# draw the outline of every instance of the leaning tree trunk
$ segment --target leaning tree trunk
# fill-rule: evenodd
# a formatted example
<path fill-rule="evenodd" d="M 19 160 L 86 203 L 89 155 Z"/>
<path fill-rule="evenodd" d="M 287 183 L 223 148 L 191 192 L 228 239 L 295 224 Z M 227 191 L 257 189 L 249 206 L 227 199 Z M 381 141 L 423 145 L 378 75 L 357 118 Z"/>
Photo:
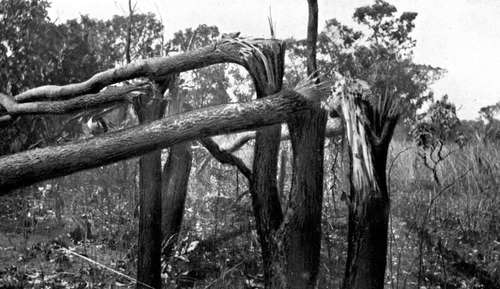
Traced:
<path fill-rule="evenodd" d="M 288 288 L 315 288 L 319 269 L 321 238 L 321 220 L 323 185 L 323 170 L 324 144 L 326 121 L 326 113 L 316 104 L 312 110 L 297 115 L 288 123 L 291 139 L 293 155 L 292 169 L 293 169 L 289 203 L 283 226 L 282 237 L 282 248 L 284 268 L 281 287 Z M 316 61 L 317 19 L 318 8 L 316 0 L 308 0 L 309 8 L 309 16 L 307 46 L 307 71 L 310 76 L 317 72 Z"/>
<path fill-rule="evenodd" d="M 140 157 L 139 163 L 140 171 L 139 169 L 140 180 L 139 184 L 140 194 L 140 198 L 139 202 L 140 206 L 139 231 L 138 249 L 137 278 L 138 281 L 137 288 L 161 288 L 161 188 L 162 182 L 161 159 L 161 150 L 156 150 Z M 153 94 L 136 99 L 134 103 L 134 108 L 138 117 L 140 124 L 150 122 L 161 118 L 164 113 L 165 103 L 163 99 L 163 85 L 154 82 Z"/>
<path fill-rule="evenodd" d="M 397 116 L 389 115 L 381 122 L 370 119 L 374 114 L 374 108 L 363 93 L 356 93 L 345 96 L 342 102 L 342 109 L 346 127 L 350 159 L 350 177 L 351 189 L 349 201 L 348 250 L 344 280 L 344 289 L 384 289 L 384 283 L 386 263 L 388 219 L 390 204 L 386 180 L 386 162 L 388 149 L 397 120 Z M 380 124 L 383 123 L 381 127 L 373 127 Z"/>
<path fill-rule="evenodd" d="M 170 148 L 169 156 L 165 165 L 163 173 L 162 206 L 162 233 L 163 245 L 162 254 L 167 263 L 175 245 L 181 228 L 190 172 L 192 163 L 192 158 L 190 142 L 175 145 Z"/>
<path fill-rule="evenodd" d="M 165 262 L 167 262 L 177 241 L 181 226 L 184 213 L 184 209 L 188 186 L 188 182 L 192 163 L 191 142 L 187 142 L 174 145 L 170 149 L 168 159 L 164 166 L 163 172 L 162 195 L 162 237 L 163 243 L 162 248 L 162 252 Z M 177 83 L 175 80 L 171 82 L 169 89 L 169 95 L 170 99 L 168 109 L 168 114 L 173 115 L 182 111 L 182 102 L 179 98 Z"/>
<path fill-rule="evenodd" d="M 67 175 L 81 170 L 93 168 L 142 155 L 155 150 L 191 140 L 227 133 L 237 132 L 280 123 L 289 119 L 296 113 L 310 109 L 312 103 L 319 97 L 325 96 L 323 91 L 317 90 L 312 87 L 305 87 L 296 91 L 285 89 L 272 96 L 246 103 L 234 103 L 209 107 L 173 116 L 167 117 L 149 124 L 141 125 L 91 138 L 56 146 L 30 150 L 8 156 L 0 157 L 0 196 L 8 194 L 10 190 L 48 179 Z"/>
<path fill-rule="evenodd" d="M 253 169 L 253 176 L 249 181 L 253 210 L 256 223 L 256 227 L 259 238 L 263 263 L 264 279 L 265 288 L 274 288 L 272 279 L 278 275 L 273 269 L 279 267 L 279 259 L 275 258 L 276 244 L 274 237 L 275 233 L 280 227 L 283 217 L 277 186 L 277 163 L 280 144 L 281 128 L 281 123 L 273 126 L 267 127 L 256 131 L 254 152 Z M 248 58 L 246 64 L 248 70 L 254 82 L 256 90 L 257 98 L 262 98 L 277 92 L 281 89 L 284 70 L 284 65 L 285 47 L 284 43 L 275 41 L 268 44 L 269 49 L 264 50 L 272 52 L 265 55 L 265 60 L 260 57 Z"/>

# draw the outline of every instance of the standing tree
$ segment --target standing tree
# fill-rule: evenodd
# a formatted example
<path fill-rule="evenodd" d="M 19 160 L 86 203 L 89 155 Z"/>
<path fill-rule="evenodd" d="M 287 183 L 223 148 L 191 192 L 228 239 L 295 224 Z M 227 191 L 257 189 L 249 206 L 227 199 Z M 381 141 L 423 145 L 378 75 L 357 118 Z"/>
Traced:
<path fill-rule="evenodd" d="M 162 209 L 162 234 L 163 246 L 162 253 L 165 258 L 165 262 L 168 262 L 171 255 L 181 228 L 184 213 L 184 209 L 188 187 L 188 183 L 192 162 L 191 142 L 187 142 L 171 146 L 168 158 L 163 170 Z M 210 75 L 218 76 L 217 79 L 223 78 L 224 72 L 222 65 L 216 65 L 189 72 L 195 75 L 195 88 L 187 90 L 178 86 L 186 80 L 178 76 L 176 81 L 172 83 L 170 90 L 168 109 L 168 115 L 173 115 L 182 112 L 186 106 L 197 108 L 207 105 L 207 93 L 213 96 L 224 95 L 225 91 L 222 91 L 212 88 L 221 86 L 213 85 L 209 78 Z M 195 29 L 188 29 L 175 33 L 174 38 L 170 41 L 173 48 L 179 51 L 185 52 L 211 44 L 219 34 L 218 28 L 214 26 L 200 25 Z M 225 103 L 226 101 L 220 102 L 217 98 L 214 103 Z"/>
<path fill-rule="evenodd" d="M 413 126 L 411 131 L 416 144 L 419 149 L 418 156 L 422 159 L 424 166 L 432 172 L 433 178 L 437 185 L 442 185 L 438 173 L 439 165 L 452 153 L 447 151 L 443 148 L 447 142 L 456 142 L 462 145 L 462 136 L 459 131 L 460 121 L 456 114 L 456 106 L 448 100 L 448 96 L 444 95 L 441 99 L 436 101 L 430 105 L 427 111 L 417 116 L 417 120 Z"/>
<path fill-rule="evenodd" d="M 315 288 L 319 269 L 319 265 L 321 234 L 321 218 L 323 187 L 323 172 L 324 144 L 326 121 L 326 113 L 320 107 L 318 102 L 309 111 L 295 115 L 288 123 L 293 154 L 292 167 L 293 172 L 288 206 L 285 211 L 285 217 L 280 229 L 279 252 L 282 266 L 280 280 L 279 288 Z M 308 0 L 307 59 L 307 72 L 312 80 L 316 79 L 317 68 L 316 63 L 316 51 L 318 16 L 318 6 L 316 0 Z"/>
<path fill-rule="evenodd" d="M 162 216 L 162 174 L 161 159 L 162 149 L 141 156 L 139 160 L 139 228 L 137 274 L 138 288 L 146 288 L 150 286 L 154 288 L 161 288 L 161 260 L 162 228 L 161 224 Z M 158 56 L 162 55 L 162 41 L 163 25 L 151 14 L 133 14 L 132 0 L 128 0 L 129 12 L 128 17 L 115 16 L 111 21 L 110 25 L 114 28 L 112 32 L 116 33 L 114 39 L 119 41 L 119 45 L 113 45 L 119 51 L 123 50 L 126 63 L 130 63 L 132 59 Z M 164 96 L 168 88 L 172 87 L 171 82 L 175 82 L 175 77 L 166 76 L 158 79 L 149 79 L 151 89 L 149 93 L 143 94 L 133 99 L 133 107 L 140 124 L 145 124 L 163 118 L 167 102 Z"/>
<path fill-rule="evenodd" d="M 383 288 L 385 273 L 387 242 L 387 230 L 389 211 L 389 198 L 386 180 L 386 164 L 388 149 L 394 130 L 399 118 L 414 119 L 417 109 L 432 96 L 428 85 L 441 74 L 441 70 L 425 65 L 415 64 L 412 59 L 412 50 L 416 42 L 409 36 L 413 29 L 416 13 L 406 12 L 396 17 L 396 7 L 382 0 L 376 0 L 374 5 L 357 8 L 353 18 L 360 24 L 366 26 L 366 32 L 356 31 L 339 23 L 335 19 L 328 21 L 326 29 L 320 36 L 320 51 L 329 56 L 329 63 L 321 63 L 326 73 L 332 69 L 346 75 L 338 80 L 340 100 L 350 150 L 351 166 L 350 174 L 351 190 L 349 199 L 348 250 L 344 284 L 344 288 Z"/>

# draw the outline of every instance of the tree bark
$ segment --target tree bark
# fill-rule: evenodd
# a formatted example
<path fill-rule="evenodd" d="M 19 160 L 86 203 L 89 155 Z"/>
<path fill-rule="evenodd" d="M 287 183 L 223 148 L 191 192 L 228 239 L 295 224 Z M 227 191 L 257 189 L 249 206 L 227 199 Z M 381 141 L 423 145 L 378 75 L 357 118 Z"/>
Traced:
<path fill-rule="evenodd" d="M 137 288 L 149 288 L 143 284 L 146 284 L 154 288 L 161 288 L 161 219 L 162 215 L 161 208 L 162 171 L 161 168 L 161 149 L 143 155 L 139 159 L 139 170 L 140 180 L 139 184 L 140 196 L 139 238 L 138 243 L 137 281 L 138 280 Z M 166 103 L 163 99 L 163 93 L 169 80 L 168 78 L 161 83 L 157 82 L 153 82 L 153 94 L 136 99 L 134 103 L 134 107 L 140 124 L 148 123 L 163 117 Z"/>
<path fill-rule="evenodd" d="M 131 93 L 135 91 L 143 91 L 148 90 L 146 86 L 136 85 L 135 86 L 115 87 L 111 87 L 99 93 L 82 95 L 68 100 L 50 101 L 38 101 L 23 103 L 18 103 L 11 97 L 4 94 L 0 93 L 0 103 L 7 111 L 10 116 L 29 115 L 52 114 L 63 114 L 75 112 L 87 109 L 92 109 L 105 107 L 120 103 L 126 103 L 139 95 L 132 95 Z"/>
<path fill-rule="evenodd" d="M 293 169 L 289 203 L 283 224 L 281 246 L 284 270 L 282 274 L 282 288 L 315 288 L 319 269 L 321 241 L 321 219 L 323 188 L 323 171 L 324 145 L 326 121 L 326 113 L 316 104 L 311 110 L 295 115 L 288 123 L 293 153 L 292 169 Z M 308 0 L 309 8 L 309 14 L 307 44 L 307 71 L 309 75 L 317 74 L 316 61 L 317 17 L 318 9 L 316 0 Z"/>
<path fill-rule="evenodd" d="M 286 288 L 315 288 L 319 267 L 321 240 L 321 219 L 323 187 L 324 132 L 326 120 L 326 113 L 316 106 L 315 110 L 303 113 L 289 122 L 291 136 L 293 156 L 292 166 L 293 170 L 289 202 L 283 227 L 283 244 Z"/>
<path fill-rule="evenodd" d="M 79 171 L 96 167 L 137 156 L 162 148 L 186 141 L 219 134 L 242 131 L 283 122 L 290 118 L 294 113 L 310 109 L 312 103 L 309 99 L 312 93 L 314 99 L 316 92 L 308 90 L 283 90 L 273 96 L 245 103 L 237 103 L 215 106 L 189 112 L 180 115 L 170 116 L 148 124 L 110 133 L 100 136 L 63 145 L 31 150 L 7 156 L 0 158 L 0 195 L 8 194 L 8 189 L 25 186 L 40 181 L 70 174 Z"/>
<path fill-rule="evenodd" d="M 286 149 L 282 149 L 281 152 L 278 181 L 278 194 L 282 203 L 285 199 L 285 187 L 286 173 L 286 169 L 288 161 L 288 153 Z"/>
<path fill-rule="evenodd" d="M 277 245 L 274 239 L 275 232 L 279 229 L 283 219 L 283 216 L 277 186 L 277 162 L 280 143 L 281 125 L 278 124 L 273 126 L 263 128 L 256 131 L 253 164 L 252 172 L 253 176 L 249 181 L 249 189 L 251 194 L 253 210 L 262 253 L 265 288 L 272 288 L 273 284 L 273 280 L 278 273 L 273 270 L 279 266 L 279 258 L 275 258 L 275 254 Z M 284 43 L 270 43 L 271 48 L 266 50 L 275 52 L 265 55 L 265 61 L 261 57 L 247 58 L 247 67 L 254 82 L 258 99 L 275 93 L 281 89 L 284 72 L 284 64 L 285 48 Z"/>
<path fill-rule="evenodd" d="M 168 262 L 177 241 L 183 219 L 185 202 L 187 194 L 189 177 L 192 164 L 191 142 L 185 142 L 171 146 L 168 158 L 163 170 L 162 199 L 162 237 L 163 243 L 162 248 L 162 252 L 165 262 Z M 177 74 L 169 86 L 169 99 L 168 114 L 173 115 L 182 112 L 182 101 L 179 97 L 178 90 Z"/>
<path fill-rule="evenodd" d="M 220 145 L 221 149 L 229 153 L 233 153 L 237 151 L 250 141 L 255 139 L 256 135 L 256 131 L 249 131 L 241 135 L 233 141 L 226 143 Z M 344 134 L 344 130 L 341 118 L 328 118 L 325 131 L 325 137 L 331 138 L 340 136 Z M 280 141 L 286 141 L 290 140 L 290 134 L 286 126 L 282 126 Z"/>
<path fill-rule="evenodd" d="M 386 180 L 386 162 L 389 144 L 397 121 L 397 117 L 389 117 L 384 120 L 382 133 L 372 126 L 379 123 L 369 119 L 370 115 L 369 111 L 373 111 L 369 102 L 360 93 L 346 95 L 342 102 L 342 110 L 345 121 L 350 157 L 350 176 L 351 190 L 349 199 L 348 248 L 343 288 L 349 289 L 380 289 L 384 288 L 386 261 L 388 220 L 390 204 Z"/>
<path fill-rule="evenodd" d="M 146 284 L 154 288 L 161 288 L 161 149 L 142 156 L 139 161 L 140 167 L 140 200 L 139 235 L 138 244 L 137 279 L 140 283 L 138 283 L 137 288 L 149 288 L 141 283 Z"/>
<path fill-rule="evenodd" d="M 214 44 L 199 49 L 168 57 L 162 57 L 139 60 L 130 63 L 121 67 L 107 70 L 96 74 L 87 80 L 82 82 L 60 86 L 52 85 L 41 86 L 24 92 L 15 96 L 17 102 L 27 102 L 39 100 L 54 100 L 67 99 L 86 94 L 96 93 L 108 85 L 139 77 L 147 77 L 151 79 L 161 79 L 167 76 L 182 72 L 215 64 L 228 62 L 230 63 L 243 64 L 245 58 L 254 53 L 264 53 L 264 51 L 255 51 L 264 48 L 265 44 L 273 40 L 233 39 L 224 39 Z"/>
<path fill-rule="evenodd" d="M 170 148 L 169 156 L 165 165 L 163 173 L 162 198 L 162 233 L 163 245 L 162 254 L 167 262 L 177 242 L 178 235 L 180 231 L 182 223 L 189 178 L 192 162 L 192 154 L 189 142 L 175 145 Z"/>

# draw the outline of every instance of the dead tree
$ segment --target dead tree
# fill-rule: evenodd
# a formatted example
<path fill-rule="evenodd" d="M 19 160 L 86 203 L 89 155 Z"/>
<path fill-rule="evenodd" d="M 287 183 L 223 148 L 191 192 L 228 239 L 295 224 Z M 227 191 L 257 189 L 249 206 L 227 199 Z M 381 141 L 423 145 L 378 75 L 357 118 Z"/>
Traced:
<path fill-rule="evenodd" d="M 181 228 L 184 212 L 185 201 L 187 194 L 188 184 L 192 161 L 191 142 L 185 142 L 174 145 L 170 148 L 168 158 L 163 168 L 162 181 L 162 243 L 162 254 L 167 263 L 174 247 L 177 242 L 177 238 Z M 169 96 L 168 115 L 173 115 L 182 112 L 182 101 L 178 93 L 178 88 L 177 81 L 173 81 L 169 90 Z"/>
<path fill-rule="evenodd" d="M 312 103 L 325 96 L 325 92 L 320 89 L 310 88 L 301 88 L 296 91 L 285 89 L 269 97 L 246 103 L 235 103 L 210 107 L 185 113 L 181 115 L 170 116 L 160 120 L 115 132 L 110 132 L 97 137 L 77 141 L 62 145 L 30 150 L 0 158 L 0 195 L 8 194 L 8 189 L 25 186 L 44 180 L 70 174 L 75 172 L 108 164 L 118 161 L 135 157 L 158 149 L 167 147 L 190 140 L 227 133 L 242 131 L 283 122 L 289 119 L 295 113 L 302 111 L 309 110 Z"/>
<path fill-rule="evenodd" d="M 283 222 L 276 186 L 276 163 L 280 137 L 280 127 L 268 128 L 256 133 L 257 142 L 262 145 L 255 150 L 270 157 L 269 176 L 263 176 L 254 188 L 255 212 L 260 220 L 261 232 L 265 232 L 265 238 L 271 240 L 270 234 L 280 226 L 281 238 L 269 242 L 277 245 L 276 255 L 271 251 L 270 258 L 277 260 L 271 269 L 279 274 L 275 285 L 285 288 L 314 288 L 318 271 L 323 163 L 323 151 L 326 115 L 320 108 L 318 103 L 328 92 L 323 84 L 307 82 L 295 90 L 281 90 L 282 65 L 279 61 L 282 57 L 283 47 L 278 45 L 278 52 L 270 56 L 272 61 L 279 60 L 277 65 L 270 67 L 263 49 L 267 44 L 260 41 L 235 39 L 229 38 L 208 47 L 171 57 L 142 60 L 97 74 L 84 82 L 62 86 L 46 86 L 26 91 L 14 97 L 1 96 L 0 101 L 9 114 L 3 116 L 2 121 L 18 114 L 48 113 L 47 107 L 51 109 L 59 102 L 73 101 L 89 94 L 99 98 L 95 105 L 108 105 L 112 97 L 117 101 L 129 101 L 131 96 L 120 90 L 121 96 L 100 92 L 104 87 L 125 80 L 142 77 L 158 80 L 172 74 L 221 62 L 231 62 L 240 64 L 250 69 L 261 98 L 251 102 L 211 107 L 165 118 L 135 127 L 63 145 L 28 151 L 0 158 L 0 195 L 6 194 L 9 189 L 138 156 L 194 139 L 268 126 L 288 121 L 294 156 L 293 165 L 294 171 L 292 183 L 290 207 Z M 308 72 L 312 75 L 315 71 L 315 46 L 317 30 L 317 1 L 310 0 L 310 23 L 308 33 L 310 56 L 308 62 Z M 157 188 L 150 188 L 151 198 L 158 200 Z M 152 208 L 141 208 L 147 213 L 156 210 Z M 141 178 L 141 182 L 145 184 L 151 181 Z M 146 123 L 148 113 L 141 117 Z M 252 61 L 263 62 L 256 66 Z M 158 177 L 153 172 L 149 177 Z M 277 92 L 267 98 L 263 96 Z M 145 272 L 157 276 L 156 272 Z"/>
<path fill-rule="evenodd" d="M 157 150 L 143 155 L 139 159 L 139 179 L 140 197 L 139 202 L 140 206 L 139 219 L 138 262 L 137 271 L 138 288 L 146 288 L 143 284 L 147 284 L 154 288 L 161 288 L 161 225 L 162 213 L 161 209 L 162 183 L 161 153 L 161 149 Z M 133 106 L 138 118 L 140 124 L 145 124 L 162 118 L 164 114 L 166 101 L 163 96 L 171 81 L 175 81 L 172 77 L 168 77 L 160 81 L 152 81 L 152 93 L 134 99 Z"/>
<path fill-rule="evenodd" d="M 277 164 L 280 142 L 281 124 L 271 126 L 257 130 L 255 134 L 254 157 L 252 171 L 253 175 L 249 182 L 249 187 L 252 200 L 252 204 L 255 221 L 261 247 L 261 254 L 263 262 L 264 278 L 265 288 L 271 288 L 272 279 L 278 274 L 272 269 L 280 265 L 271 263 L 278 261 L 272 256 L 276 250 L 276 243 L 273 237 L 282 224 L 283 216 L 277 186 Z M 257 97 L 259 99 L 277 92 L 281 89 L 284 72 L 284 64 L 285 48 L 283 43 L 274 43 L 270 42 L 271 50 L 274 53 L 269 53 L 262 57 L 259 54 L 252 58 L 248 58 L 247 65 L 255 85 Z"/>
<path fill-rule="evenodd" d="M 295 115 L 288 123 L 290 134 L 293 154 L 292 165 L 293 170 L 289 201 L 280 235 L 278 255 L 282 268 L 276 269 L 281 271 L 279 284 L 274 285 L 282 288 L 315 288 L 319 269 L 319 262 L 321 242 L 321 218 L 323 187 L 323 172 L 324 144 L 326 121 L 327 116 L 324 110 L 317 104 L 312 109 Z M 317 26 L 318 8 L 316 0 L 308 0 L 309 14 L 307 36 L 307 71 L 309 76 L 315 79 L 314 75 L 317 73 L 316 58 Z"/>
<path fill-rule="evenodd" d="M 348 226 L 348 247 L 344 285 L 346 289 L 361 289 L 384 288 L 387 247 L 387 235 L 390 204 L 387 187 L 386 172 L 386 163 L 389 145 L 398 119 L 397 100 L 378 95 L 372 95 L 367 84 L 362 81 L 346 79 L 340 80 L 336 84 L 340 86 L 338 92 L 340 99 L 349 148 L 350 162 L 350 176 L 351 190 L 348 202 L 349 217 Z"/>

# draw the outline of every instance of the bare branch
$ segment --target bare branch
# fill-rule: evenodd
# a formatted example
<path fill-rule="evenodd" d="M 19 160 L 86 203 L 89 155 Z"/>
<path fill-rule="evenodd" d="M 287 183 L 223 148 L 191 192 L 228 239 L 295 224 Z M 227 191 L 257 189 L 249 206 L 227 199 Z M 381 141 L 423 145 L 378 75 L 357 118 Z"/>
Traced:
<path fill-rule="evenodd" d="M 216 43 L 196 50 L 183 53 L 174 56 L 153 58 L 135 61 L 121 67 L 107 70 L 96 74 L 87 80 L 82 82 L 60 86 L 52 85 L 43 86 L 29 90 L 15 96 L 16 101 L 21 102 L 25 102 L 39 100 L 50 100 L 67 99 L 86 94 L 96 93 L 108 85 L 139 77 L 146 77 L 151 79 L 160 78 L 170 74 L 178 73 L 219 63 L 226 62 L 240 64 L 244 65 L 245 60 L 256 53 L 263 54 L 259 49 L 266 49 L 270 47 L 262 44 L 272 42 L 277 40 L 239 39 L 223 39 Z"/>
<path fill-rule="evenodd" d="M 268 125 L 280 123 L 287 120 L 295 113 L 310 109 L 311 105 L 307 95 L 302 95 L 292 90 L 283 90 L 272 96 L 246 103 L 235 103 L 210 107 L 164 118 L 164 119 L 120 131 L 112 132 L 96 137 L 59 146 L 31 150 L 0 158 L 0 195 L 8 193 L 7 189 L 28 185 L 40 181 L 73 173 L 82 170 L 100 166 L 141 155 L 145 153 L 186 141 L 227 133 L 242 131 Z"/>
<path fill-rule="evenodd" d="M 203 138 L 199 140 L 203 145 L 210 153 L 213 157 L 223 164 L 228 164 L 236 167 L 248 180 L 252 180 L 252 173 L 251 171 L 240 158 L 220 148 L 218 144 L 210 138 Z"/>
<path fill-rule="evenodd" d="M 132 95 L 131 92 L 145 91 L 149 88 L 143 85 L 135 86 L 127 86 L 123 87 L 109 88 L 101 92 L 94 94 L 89 94 L 66 100 L 54 101 L 38 101 L 22 103 L 17 103 L 13 97 L 0 93 L 0 103 L 7 111 L 10 116 L 42 114 L 62 114 L 74 112 L 86 109 L 92 109 L 106 107 L 117 103 L 126 102 L 139 95 Z"/>

